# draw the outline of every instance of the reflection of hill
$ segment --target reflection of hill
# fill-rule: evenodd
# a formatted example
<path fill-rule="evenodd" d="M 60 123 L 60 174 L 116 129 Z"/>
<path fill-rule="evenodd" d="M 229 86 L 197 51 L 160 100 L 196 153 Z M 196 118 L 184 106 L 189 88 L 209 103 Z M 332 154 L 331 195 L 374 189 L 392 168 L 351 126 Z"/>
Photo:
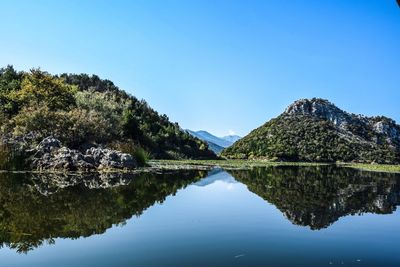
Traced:
<path fill-rule="evenodd" d="M 400 203 L 400 177 L 393 174 L 366 172 L 362 172 L 352 169 L 327 166 L 323 167 L 280 167 L 260 168 L 247 171 L 229 171 L 237 180 L 247 185 L 250 190 L 277 207 L 293 224 L 308 226 L 312 229 L 326 228 L 341 217 L 352 214 L 372 213 L 383 214 L 392 213 Z"/>
<path fill-rule="evenodd" d="M 210 185 L 216 182 L 217 181 L 222 181 L 226 183 L 236 183 L 236 180 L 230 175 L 222 169 L 218 169 L 220 168 L 216 169 L 210 170 L 207 176 L 194 184 L 195 185 L 203 187 L 206 186 Z"/>
<path fill-rule="evenodd" d="M 145 210 L 157 202 L 163 202 L 167 196 L 174 194 L 180 189 L 205 176 L 206 172 L 192 171 L 187 171 L 176 174 L 144 174 L 132 176 L 127 175 L 86 177 L 78 176 L 63 176 L 35 175 L 35 177 L 28 177 L 24 174 L 10 174 L 0 173 L 0 244 L 15 249 L 20 252 L 26 252 L 47 242 L 52 243 L 56 237 L 73 238 L 85 237 L 95 234 L 103 233 L 114 224 L 123 223 L 134 215 L 139 216 Z M 119 184 L 126 184 L 123 186 L 115 186 Z"/>

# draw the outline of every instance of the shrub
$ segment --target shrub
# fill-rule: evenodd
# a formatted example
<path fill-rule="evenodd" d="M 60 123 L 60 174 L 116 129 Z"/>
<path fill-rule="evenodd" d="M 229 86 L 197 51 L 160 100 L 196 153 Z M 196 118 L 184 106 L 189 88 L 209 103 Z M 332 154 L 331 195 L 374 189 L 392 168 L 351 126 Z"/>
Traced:
<path fill-rule="evenodd" d="M 123 114 L 127 110 L 131 103 L 130 99 L 119 99 L 116 95 L 109 92 L 98 92 L 92 90 L 77 92 L 75 96 L 77 108 L 94 111 L 100 114 L 105 118 L 106 118 L 113 128 L 117 130 L 121 134 L 122 130 Z"/>
<path fill-rule="evenodd" d="M 111 144 L 111 147 L 116 150 L 121 151 L 121 152 L 130 154 L 135 157 L 136 160 L 139 166 L 146 166 L 148 161 L 151 157 L 150 153 L 143 148 L 139 145 L 136 144 L 132 141 L 127 141 L 125 142 L 115 142 Z"/>
<path fill-rule="evenodd" d="M 139 166 L 146 166 L 148 161 L 150 157 L 150 154 L 144 149 L 138 146 L 134 150 L 133 155 L 135 158 Z"/>
<path fill-rule="evenodd" d="M 103 115 L 95 111 L 90 111 L 76 108 L 69 111 L 61 111 L 53 112 L 46 106 L 38 108 L 29 107 L 21 110 L 19 114 L 14 117 L 4 127 L 6 132 L 12 132 L 14 136 L 22 136 L 28 133 L 33 132 L 37 134 L 38 141 L 48 136 L 53 136 L 59 139 L 65 144 L 74 147 L 78 146 L 85 142 L 93 142 L 98 143 L 110 141 L 115 133 L 115 129 L 108 123 L 107 119 L 103 117 Z"/>
<path fill-rule="evenodd" d="M 4 125 L 4 131 L 10 133 L 11 133 L 15 136 L 22 136 L 28 133 L 32 132 L 37 133 L 38 140 L 47 136 L 53 135 L 59 138 L 65 134 L 68 127 L 69 122 L 68 118 L 64 112 L 51 112 L 47 106 L 43 106 L 38 108 L 32 107 L 25 107 L 15 116 Z"/>

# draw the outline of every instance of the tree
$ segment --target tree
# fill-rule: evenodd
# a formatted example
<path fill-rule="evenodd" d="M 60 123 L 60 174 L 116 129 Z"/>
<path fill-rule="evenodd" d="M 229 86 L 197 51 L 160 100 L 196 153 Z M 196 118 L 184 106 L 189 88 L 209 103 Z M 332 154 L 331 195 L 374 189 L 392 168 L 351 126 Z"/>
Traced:
<path fill-rule="evenodd" d="M 75 105 L 75 100 L 74 95 L 77 90 L 76 86 L 66 84 L 62 78 L 58 78 L 51 75 L 38 69 L 32 69 L 30 73 L 25 74 L 21 84 L 21 90 L 15 92 L 15 98 L 24 105 L 31 105 L 40 106 L 45 104 L 50 110 L 67 110 Z"/>
<path fill-rule="evenodd" d="M 3 113 L 3 116 L 9 117 L 17 113 L 18 111 L 17 103 L 11 99 L 11 92 L 15 92 L 20 90 L 21 83 L 22 77 L 22 73 L 16 71 L 10 64 L 5 68 L 1 68 L 0 71 L 0 113 Z"/>

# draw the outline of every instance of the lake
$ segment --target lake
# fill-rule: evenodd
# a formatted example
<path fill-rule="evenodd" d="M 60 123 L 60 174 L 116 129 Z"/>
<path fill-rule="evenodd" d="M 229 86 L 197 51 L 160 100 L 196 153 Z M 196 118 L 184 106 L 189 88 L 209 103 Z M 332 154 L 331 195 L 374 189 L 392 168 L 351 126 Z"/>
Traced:
<path fill-rule="evenodd" d="M 400 215 L 396 208 L 400 203 L 400 176 L 395 174 L 368 172 L 333 166 L 303 167 L 284 167 L 254 168 L 250 170 L 225 170 L 217 168 L 209 171 L 165 171 L 161 173 L 80 175 L 0 173 L 0 250 L 1 266 L 163 266 L 343 266 L 400 266 L 399 242 L 400 238 Z"/>

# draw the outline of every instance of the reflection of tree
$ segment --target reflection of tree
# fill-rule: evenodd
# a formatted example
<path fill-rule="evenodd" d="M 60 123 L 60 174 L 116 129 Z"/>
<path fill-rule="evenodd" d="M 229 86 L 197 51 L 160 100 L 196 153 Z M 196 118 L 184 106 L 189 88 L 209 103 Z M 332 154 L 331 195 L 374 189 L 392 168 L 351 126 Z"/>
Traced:
<path fill-rule="evenodd" d="M 26 174 L 10 174 L 0 173 L 0 244 L 15 249 L 19 252 L 26 252 L 39 246 L 45 242 L 53 243 L 55 238 L 59 237 L 66 238 L 74 238 L 85 237 L 104 232 L 114 224 L 122 224 L 134 215 L 139 216 L 145 210 L 157 202 L 163 202 L 167 196 L 174 194 L 180 189 L 204 176 L 206 173 L 195 171 L 188 171 L 172 174 L 144 174 L 131 176 L 119 174 L 115 178 L 111 175 L 91 177 L 73 176 L 46 176 L 42 175 L 28 178 Z M 116 186 L 120 184 L 124 186 Z"/>
<path fill-rule="evenodd" d="M 400 203 L 400 177 L 393 174 L 356 171 L 348 168 L 339 168 L 328 166 L 322 167 L 280 167 L 260 168 L 247 171 L 229 171 L 235 178 L 246 185 L 250 190 L 277 207 L 294 224 L 307 226 L 315 230 L 327 227 L 343 216 L 370 212 L 380 214 L 392 213 Z"/>

